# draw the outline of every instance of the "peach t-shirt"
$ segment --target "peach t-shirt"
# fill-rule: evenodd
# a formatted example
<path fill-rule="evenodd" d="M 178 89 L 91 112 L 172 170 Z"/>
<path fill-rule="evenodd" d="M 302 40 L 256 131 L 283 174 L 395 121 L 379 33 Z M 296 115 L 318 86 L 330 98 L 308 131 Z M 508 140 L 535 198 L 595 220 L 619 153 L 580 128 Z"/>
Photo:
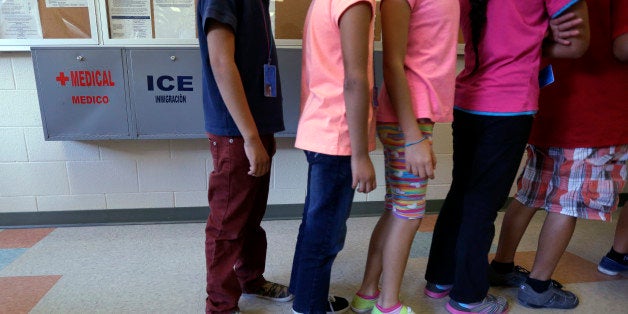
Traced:
<path fill-rule="evenodd" d="M 348 8 L 357 3 L 364 2 L 369 3 L 372 7 L 373 17 L 371 21 L 369 41 L 368 72 L 369 85 L 372 93 L 373 79 L 373 32 L 375 12 L 375 0 L 327 0 L 325 1 L 313 1 L 309 9 L 304 26 L 301 93 L 301 116 L 299 121 L 295 145 L 297 148 L 329 155 L 346 156 L 351 155 L 351 149 L 344 97 L 344 70 L 341 45 L 339 24 L 341 16 Z M 375 150 L 374 123 L 372 105 L 369 114 L 369 150 Z"/>
<path fill-rule="evenodd" d="M 460 11 L 459 0 L 407 0 L 411 10 L 408 33 L 408 38 L 406 55 L 404 60 L 405 70 L 411 97 L 413 110 L 417 118 L 428 118 L 435 122 L 449 122 L 453 120 L 453 109 L 456 67 L 456 53 Z M 377 116 L 377 122 L 399 122 L 391 102 L 385 83 L 379 95 L 379 105 Z"/>

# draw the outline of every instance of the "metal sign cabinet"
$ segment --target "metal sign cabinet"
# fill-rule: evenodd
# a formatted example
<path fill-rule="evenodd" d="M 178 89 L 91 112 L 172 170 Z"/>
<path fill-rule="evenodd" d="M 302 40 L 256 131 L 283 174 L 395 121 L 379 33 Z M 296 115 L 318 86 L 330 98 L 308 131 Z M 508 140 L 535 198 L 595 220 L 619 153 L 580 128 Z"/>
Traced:
<path fill-rule="evenodd" d="M 45 138 L 47 140 L 127 139 L 131 137 L 129 107 L 125 91 L 125 66 L 121 48 L 95 48 L 83 47 L 74 49 L 45 47 L 32 47 L 32 56 Z"/>
<path fill-rule="evenodd" d="M 130 102 L 135 115 L 134 119 L 138 138 L 168 139 L 185 138 L 205 138 L 204 121 L 202 99 L 202 77 L 200 53 L 198 48 L 127 48 L 127 53 L 129 72 Z"/>

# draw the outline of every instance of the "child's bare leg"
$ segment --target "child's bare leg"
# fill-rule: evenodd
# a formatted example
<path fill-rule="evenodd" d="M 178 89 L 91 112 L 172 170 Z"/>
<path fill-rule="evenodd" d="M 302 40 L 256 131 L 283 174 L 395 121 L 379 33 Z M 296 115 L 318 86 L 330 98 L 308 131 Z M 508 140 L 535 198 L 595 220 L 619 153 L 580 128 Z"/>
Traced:
<path fill-rule="evenodd" d="M 375 227 L 372 233 L 370 241 L 366 265 L 362 283 L 358 293 L 368 296 L 374 296 L 377 294 L 380 278 L 382 271 L 382 256 L 385 238 L 388 233 L 391 226 L 390 222 L 393 218 L 391 212 L 387 210 L 385 210 Z"/>
<path fill-rule="evenodd" d="M 389 222 L 390 228 L 387 228 L 388 232 L 385 236 L 382 259 L 383 263 L 382 280 L 382 289 L 378 301 L 379 306 L 386 308 L 396 305 L 399 301 L 400 289 L 408 258 L 412 243 L 422 219 L 414 219 L 410 220 L 397 217 L 390 213 L 391 218 Z"/>
<path fill-rule="evenodd" d="M 628 253 L 628 201 L 624 203 L 624 204 L 621 210 L 616 229 L 613 245 L 613 249 L 617 252 L 624 254 Z"/>

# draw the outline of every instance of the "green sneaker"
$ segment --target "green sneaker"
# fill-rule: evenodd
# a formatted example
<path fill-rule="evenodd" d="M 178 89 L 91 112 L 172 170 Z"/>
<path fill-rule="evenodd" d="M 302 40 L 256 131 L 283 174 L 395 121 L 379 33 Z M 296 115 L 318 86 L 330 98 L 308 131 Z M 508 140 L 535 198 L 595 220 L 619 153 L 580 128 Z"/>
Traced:
<path fill-rule="evenodd" d="M 360 296 L 356 293 L 353 298 L 350 304 L 351 309 L 356 313 L 368 313 L 372 310 L 374 309 L 377 298 L 378 293 L 371 299 L 367 299 Z"/>
<path fill-rule="evenodd" d="M 375 306 L 371 312 L 371 314 L 415 314 L 415 313 L 410 307 L 400 304 L 399 303 L 400 306 L 396 309 L 390 312 L 384 313 L 376 306 Z"/>

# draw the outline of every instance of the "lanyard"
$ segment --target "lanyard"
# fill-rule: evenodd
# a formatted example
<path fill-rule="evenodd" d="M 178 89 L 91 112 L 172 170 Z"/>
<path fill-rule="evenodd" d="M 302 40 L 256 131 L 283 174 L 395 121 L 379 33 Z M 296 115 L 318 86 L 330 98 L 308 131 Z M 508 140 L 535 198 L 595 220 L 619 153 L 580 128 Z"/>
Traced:
<path fill-rule="evenodd" d="M 266 16 L 267 16 L 265 8 L 263 3 L 262 0 L 259 0 L 260 5 L 263 15 L 262 17 L 264 22 L 264 25 L 266 33 L 267 44 L 268 58 L 268 64 L 272 63 L 271 62 L 271 44 L 269 32 L 268 27 L 266 20 Z"/>

